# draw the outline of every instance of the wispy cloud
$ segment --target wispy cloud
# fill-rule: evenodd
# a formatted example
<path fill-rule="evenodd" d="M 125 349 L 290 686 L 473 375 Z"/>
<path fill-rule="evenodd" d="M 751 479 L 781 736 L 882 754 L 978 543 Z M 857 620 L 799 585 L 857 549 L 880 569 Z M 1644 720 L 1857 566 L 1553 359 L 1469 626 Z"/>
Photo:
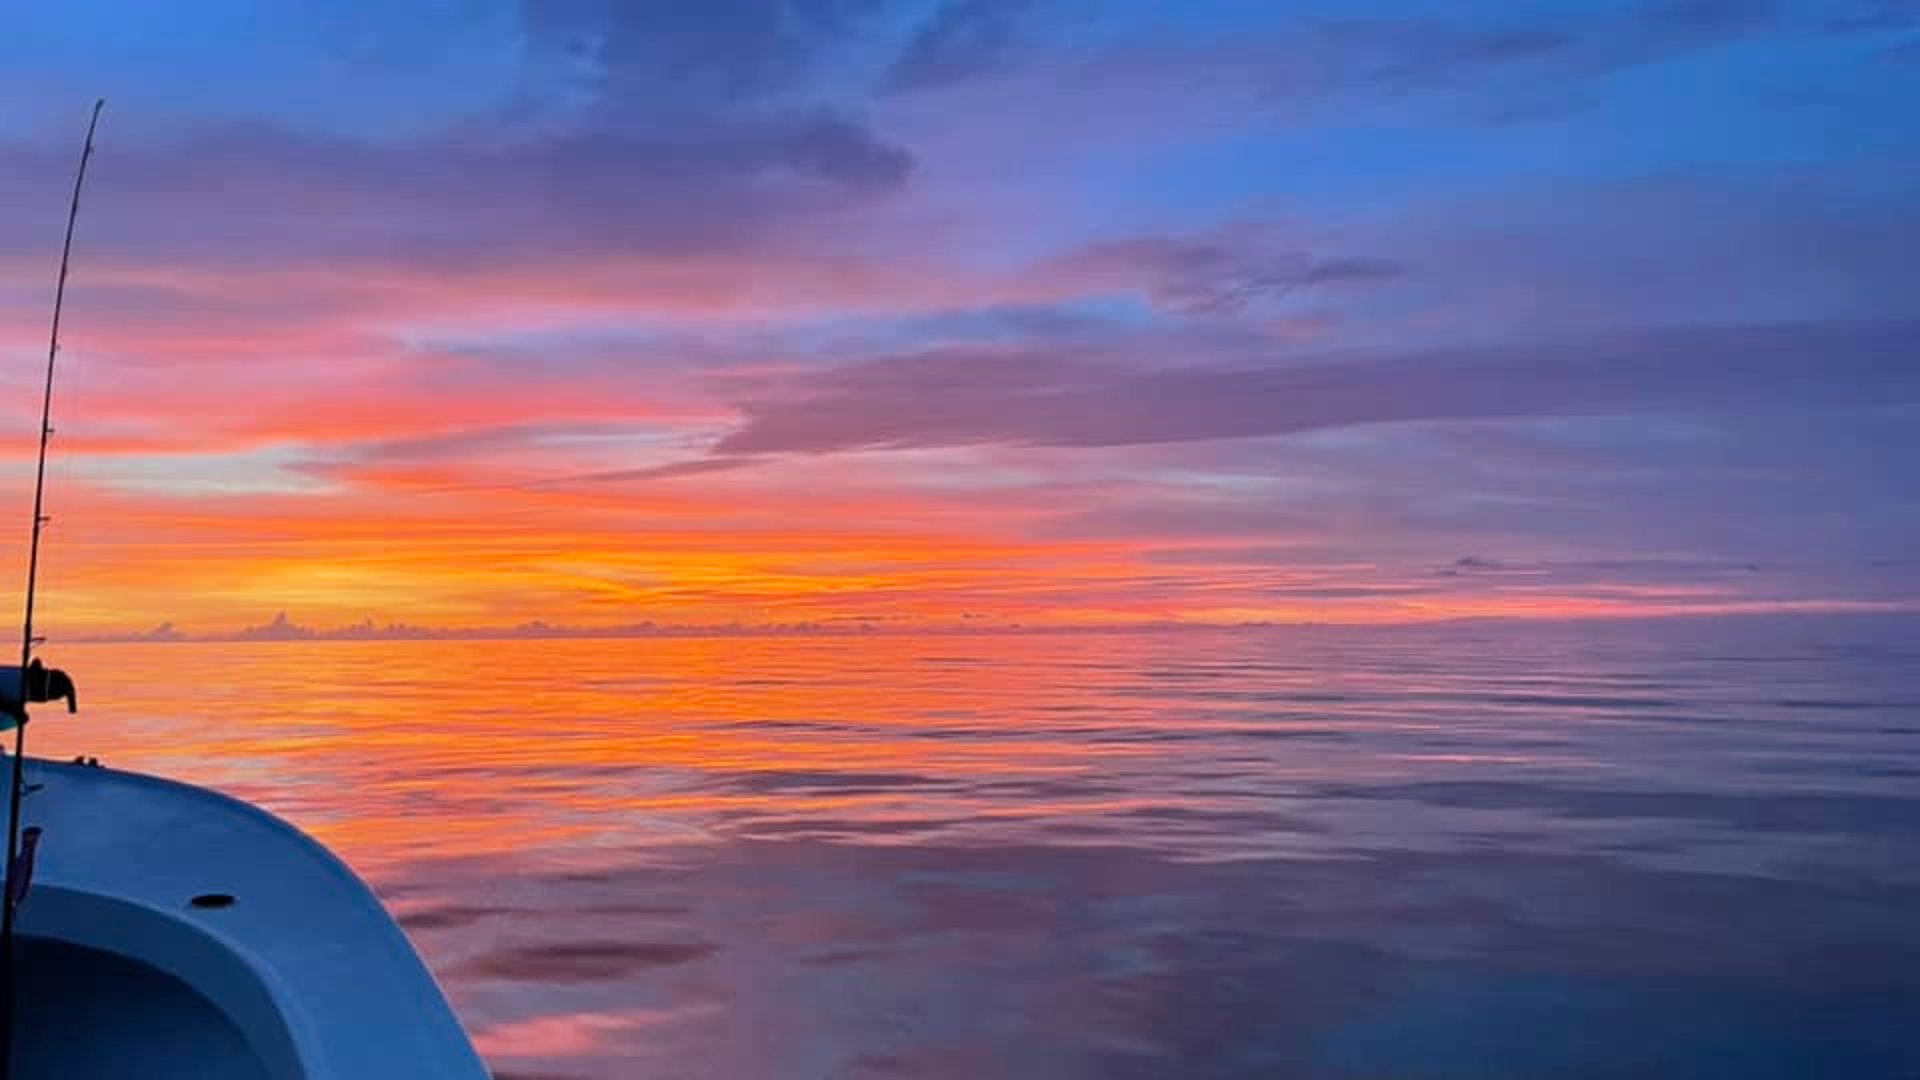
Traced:
<path fill-rule="evenodd" d="M 884 78 L 884 88 L 895 91 L 925 90 L 962 81 L 1003 64 L 1015 45 L 1017 21 L 1031 5 L 1031 0 L 945 0 L 909 41 Z"/>
<path fill-rule="evenodd" d="M 1734 327 L 1641 332 L 1613 337 L 1522 346 L 1447 350 L 1237 367 L 1194 367 L 1141 373 L 1061 354 L 948 352 L 869 362 L 806 376 L 798 384 L 741 404 L 747 422 L 715 446 L 722 453 L 808 452 L 1004 443 L 1073 446 L 1108 446 L 1282 435 L 1357 425 L 1416 421 L 1907 404 L 1920 400 L 1920 372 L 1909 361 L 1916 326 L 1895 323 Z"/>

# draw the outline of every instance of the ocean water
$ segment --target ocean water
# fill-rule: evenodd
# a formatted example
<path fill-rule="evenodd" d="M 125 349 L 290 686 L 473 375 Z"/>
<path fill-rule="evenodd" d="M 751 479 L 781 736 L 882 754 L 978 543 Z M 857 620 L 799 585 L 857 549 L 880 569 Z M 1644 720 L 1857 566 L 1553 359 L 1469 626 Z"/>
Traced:
<path fill-rule="evenodd" d="M 501 1078 L 1407 1077 L 1920 1076 L 1920 621 L 1834 617 L 1376 629 L 1317 628 L 1074 635 L 50 646 L 48 659 L 77 673 L 84 712 L 35 724 L 32 751 L 183 777 L 262 802 L 318 835 L 352 862 L 396 910 Z"/>

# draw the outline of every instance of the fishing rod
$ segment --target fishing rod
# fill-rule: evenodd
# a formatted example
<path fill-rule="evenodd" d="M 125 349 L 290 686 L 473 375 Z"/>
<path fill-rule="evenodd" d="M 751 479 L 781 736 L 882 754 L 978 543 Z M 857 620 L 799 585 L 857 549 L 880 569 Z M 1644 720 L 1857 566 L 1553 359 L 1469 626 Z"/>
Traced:
<path fill-rule="evenodd" d="M 14 952 L 16 909 L 25 892 L 26 860 L 22 858 L 20 817 L 23 789 L 24 734 L 27 727 L 27 702 L 33 695 L 33 652 L 38 643 L 33 626 L 40 542 L 48 518 L 44 512 L 44 490 L 49 441 L 52 435 L 51 404 L 62 311 L 80 199 L 104 98 L 95 100 L 71 195 L 54 298 L 42 404 L 28 569 L 24 603 L 18 712 L 14 719 L 14 739 L 11 765 L 5 897 L 0 899 L 0 1040 L 0 1080 L 11 1080 L 16 997 Z"/>

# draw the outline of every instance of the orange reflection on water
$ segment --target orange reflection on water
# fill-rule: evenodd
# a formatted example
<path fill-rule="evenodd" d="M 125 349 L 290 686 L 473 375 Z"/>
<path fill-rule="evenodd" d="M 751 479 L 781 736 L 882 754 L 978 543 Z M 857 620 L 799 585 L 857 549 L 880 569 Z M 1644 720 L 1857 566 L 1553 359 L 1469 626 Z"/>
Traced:
<path fill-rule="evenodd" d="M 1153 743 L 1082 738 L 1074 715 L 1097 709 L 1103 724 L 1137 709 L 1096 670 L 1103 642 L 1080 644 L 1090 668 L 1071 684 L 1022 662 L 1032 643 L 1011 637 L 874 637 L 853 639 L 677 638 L 617 641 L 357 642 L 68 646 L 53 658 L 79 677 L 87 706 L 82 718 L 35 725 L 31 752 L 52 756 L 95 753 L 112 765 L 202 781 L 280 810 L 367 869 L 419 858 L 481 855 L 536 846 L 555 851 L 693 841 L 755 829 L 757 823 L 827 818 L 856 826 L 921 821 L 930 828 L 1008 818 L 1108 814 L 1153 803 L 1154 793 L 1006 800 L 1006 789 L 1153 767 Z"/>

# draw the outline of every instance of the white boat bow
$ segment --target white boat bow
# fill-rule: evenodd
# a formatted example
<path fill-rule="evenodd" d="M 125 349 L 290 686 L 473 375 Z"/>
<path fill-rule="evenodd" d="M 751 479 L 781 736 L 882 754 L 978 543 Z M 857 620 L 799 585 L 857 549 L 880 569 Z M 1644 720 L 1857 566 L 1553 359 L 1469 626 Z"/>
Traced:
<path fill-rule="evenodd" d="M 29 891 L 18 911 L 15 1077 L 184 1076 L 286 1080 L 484 1080 L 487 1073 L 439 987 L 405 935 L 370 889 L 336 856 L 297 828 L 251 804 L 191 785 L 102 767 L 28 759 L 22 825 L 43 829 Z"/>

